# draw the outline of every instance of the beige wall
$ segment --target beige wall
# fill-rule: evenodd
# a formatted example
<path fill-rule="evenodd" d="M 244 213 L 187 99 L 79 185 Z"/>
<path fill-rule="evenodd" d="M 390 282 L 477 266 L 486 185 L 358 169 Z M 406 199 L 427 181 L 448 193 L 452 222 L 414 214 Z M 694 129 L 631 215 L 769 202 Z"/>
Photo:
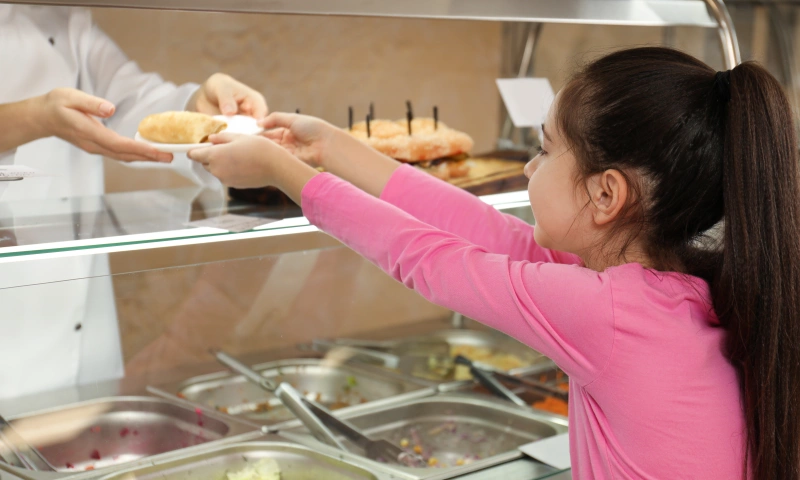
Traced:
<path fill-rule="evenodd" d="M 550 79 L 554 89 L 559 90 L 573 71 L 580 66 L 614 50 L 641 46 L 664 45 L 666 32 L 664 28 L 617 26 L 602 26 L 559 24 L 548 24 L 543 27 L 538 46 L 536 50 L 534 75 Z M 671 45 L 701 58 L 705 57 L 706 41 L 705 29 L 684 27 L 675 29 L 675 43 Z"/>
<path fill-rule="evenodd" d="M 405 114 L 405 100 L 412 100 L 416 115 L 429 115 L 434 105 L 438 105 L 442 121 L 473 135 L 477 152 L 491 148 L 498 132 L 499 99 L 494 82 L 500 71 L 501 24 L 488 22 L 443 21 L 243 14 L 222 14 L 110 9 L 94 9 L 96 22 L 118 42 L 125 52 L 145 69 L 161 72 L 165 78 L 175 82 L 199 82 L 218 70 L 230 74 L 265 94 L 271 109 L 293 111 L 297 108 L 342 126 L 347 123 L 347 106 L 354 106 L 357 118 L 365 117 L 370 100 L 375 102 L 377 117 L 402 118 Z M 184 184 L 168 172 L 160 173 L 133 171 L 108 162 L 107 191 L 121 191 Z"/>

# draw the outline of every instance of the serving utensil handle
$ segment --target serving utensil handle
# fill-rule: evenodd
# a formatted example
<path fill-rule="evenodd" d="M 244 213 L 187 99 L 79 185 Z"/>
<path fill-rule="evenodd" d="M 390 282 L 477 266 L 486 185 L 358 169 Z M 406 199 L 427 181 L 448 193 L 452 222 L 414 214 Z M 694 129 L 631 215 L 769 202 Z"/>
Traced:
<path fill-rule="evenodd" d="M 313 340 L 313 346 L 316 351 L 329 352 L 335 349 L 339 349 L 350 358 L 359 358 L 372 360 L 380 362 L 385 368 L 398 369 L 400 362 L 400 358 L 396 355 L 360 347 L 349 345 L 343 345 L 337 342 L 333 342 L 325 340 Z"/>
<path fill-rule="evenodd" d="M 503 385 L 495 378 L 491 372 L 488 372 L 474 365 L 472 361 L 462 355 L 458 355 L 455 360 L 456 363 L 468 366 L 472 375 L 478 380 L 480 384 L 496 395 L 512 402 L 519 406 L 530 408 L 527 403 Z"/>
<path fill-rule="evenodd" d="M 217 352 L 212 352 L 220 363 L 226 366 L 235 372 L 243 376 L 252 382 L 257 384 L 266 390 L 273 392 L 279 387 L 276 384 L 253 370 L 236 359 L 221 351 L 215 351 Z"/>
<path fill-rule="evenodd" d="M 19 467 L 36 471 L 56 471 L 38 450 L 29 445 L 5 418 L 0 415 L 0 442 L 6 446 L 8 451 L 15 459 Z M 0 445 L 0 451 L 4 450 Z"/>
<path fill-rule="evenodd" d="M 343 451 L 348 451 L 345 447 L 331 431 L 309 408 L 304 402 L 303 397 L 290 384 L 283 382 L 278 387 L 274 393 L 281 401 L 309 430 L 314 437 L 321 442 Z"/>

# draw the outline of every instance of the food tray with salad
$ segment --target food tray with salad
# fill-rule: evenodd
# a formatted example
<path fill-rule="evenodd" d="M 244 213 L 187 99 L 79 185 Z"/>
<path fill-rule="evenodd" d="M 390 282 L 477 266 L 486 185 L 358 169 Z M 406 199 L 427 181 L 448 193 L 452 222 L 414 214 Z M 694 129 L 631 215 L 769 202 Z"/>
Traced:
<path fill-rule="evenodd" d="M 413 356 L 417 361 L 404 373 L 433 384 L 466 380 L 471 380 L 472 376 L 467 368 L 456 364 L 453 360 L 457 355 L 462 355 L 485 366 L 505 372 L 517 374 L 538 370 L 542 365 L 553 366 L 552 361 L 513 338 L 495 331 L 456 329 L 434 331 L 428 334 L 390 340 L 377 341 L 358 339 L 342 339 L 325 342 L 342 347 L 354 347 L 360 349 L 370 349 L 398 356 Z M 376 364 L 380 363 L 360 355 L 353 357 L 353 362 L 360 362 Z"/>
<path fill-rule="evenodd" d="M 346 420 L 372 438 L 385 439 L 423 457 L 427 463 L 426 468 L 415 468 L 384 465 L 400 472 L 413 475 L 417 479 L 441 479 L 454 477 L 519 458 L 521 454 L 517 447 L 524 444 L 566 432 L 567 423 L 565 418 L 511 406 L 505 402 L 480 395 L 454 393 L 422 398 L 399 404 L 340 414 Z M 287 432 L 305 432 L 304 427 L 292 427 Z M 349 448 L 358 451 L 352 443 L 344 442 Z M 367 464 L 378 464 L 374 461 L 364 459 Z M 313 444 L 314 440 L 309 436 L 307 440 Z"/>
<path fill-rule="evenodd" d="M 271 441 L 263 441 L 223 446 L 201 452 L 183 456 L 154 465 L 146 466 L 104 476 L 101 480 L 298 480 L 377 480 L 384 478 L 357 465 L 358 459 L 347 459 L 346 455 L 330 455 L 313 450 L 303 446 L 272 438 Z"/>
<path fill-rule="evenodd" d="M 435 392 L 425 385 L 371 368 L 348 365 L 339 365 L 319 359 L 289 359 L 252 366 L 254 370 L 277 382 L 288 382 L 307 398 L 318 402 L 333 410 L 345 409 L 373 402 L 394 401 L 430 395 Z M 239 416 L 262 425 L 273 425 L 295 418 L 275 397 L 258 386 L 247 381 L 244 377 L 227 372 L 220 372 L 192 378 L 176 385 L 161 386 L 156 390 L 177 396 L 190 402 L 212 408 L 224 414 Z"/>

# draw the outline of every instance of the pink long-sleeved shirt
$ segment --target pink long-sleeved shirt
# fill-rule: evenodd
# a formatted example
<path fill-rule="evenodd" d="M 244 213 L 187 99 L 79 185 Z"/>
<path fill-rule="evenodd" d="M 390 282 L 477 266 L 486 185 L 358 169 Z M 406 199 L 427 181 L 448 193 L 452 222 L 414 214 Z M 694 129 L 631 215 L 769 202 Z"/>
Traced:
<path fill-rule="evenodd" d="M 539 247 L 534 240 L 531 226 L 514 217 L 500 213 L 473 196 L 405 165 L 395 172 L 378 199 L 329 174 L 316 175 L 302 191 L 303 211 L 312 223 L 338 239 L 429 300 L 466 315 L 510 335 L 553 359 L 570 377 L 570 443 L 574 479 L 738 479 L 743 477 L 744 422 L 735 370 L 722 355 L 723 332 L 712 309 L 707 283 L 697 278 L 648 270 L 637 264 L 626 264 L 598 272 L 582 267 L 577 256 Z"/>

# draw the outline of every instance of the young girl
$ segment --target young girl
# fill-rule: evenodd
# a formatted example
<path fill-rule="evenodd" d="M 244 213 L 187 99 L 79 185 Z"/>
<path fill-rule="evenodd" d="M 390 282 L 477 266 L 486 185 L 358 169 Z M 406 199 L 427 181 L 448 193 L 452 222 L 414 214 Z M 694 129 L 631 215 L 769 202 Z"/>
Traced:
<path fill-rule="evenodd" d="M 570 440 L 575 479 L 797 479 L 800 471 L 800 422 L 798 416 L 800 377 L 800 232 L 798 228 L 798 153 L 790 108 L 778 82 L 762 68 L 749 62 L 720 73 L 688 55 L 664 48 L 640 48 L 613 53 L 587 66 L 559 93 L 544 124 L 544 149 L 525 167 L 536 227 L 496 211 L 471 195 L 377 153 L 330 124 L 304 115 L 272 114 L 264 120 L 268 138 L 218 135 L 215 146 L 190 154 L 224 182 L 237 187 L 278 186 L 301 205 L 309 220 L 430 300 L 503 331 L 553 359 L 570 377 Z M 322 166 L 328 173 L 319 173 L 311 166 Z"/>

